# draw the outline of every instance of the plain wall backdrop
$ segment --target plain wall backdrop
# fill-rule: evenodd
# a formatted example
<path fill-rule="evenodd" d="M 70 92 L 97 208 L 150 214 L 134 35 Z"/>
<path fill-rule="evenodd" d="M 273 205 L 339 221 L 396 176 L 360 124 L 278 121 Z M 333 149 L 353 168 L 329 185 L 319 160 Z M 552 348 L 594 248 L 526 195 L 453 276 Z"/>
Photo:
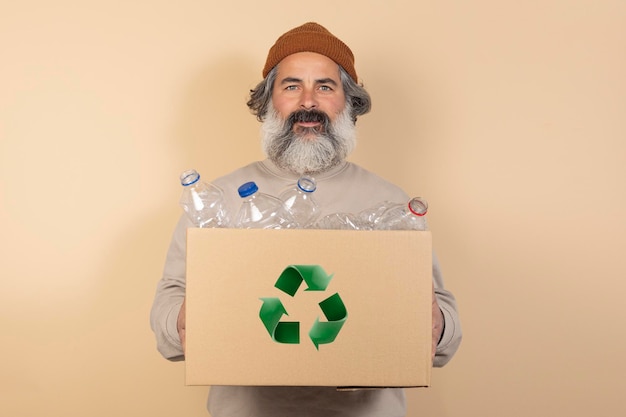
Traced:
<path fill-rule="evenodd" d="M 430 204 L 429 223 L 448 287 L 457 295 L 465 336 L 457 356 L 445 368 L 434 370 L 431 388 L 408 390 L 409 416 L 613 416 L 626 414 L 622 391 L 626 369 L 625 298 L 626 196 L 626 2 L 620 0 L 442 1 L 319 1 L 311 4 L 288 1 L 84 1 L 0 0 L 0 28 L 0 416 L 205 416 L 206 387 L 184 387 L 184 363 L 169 363 L 158 355 L 147 318 L 173 227 L 180 213 L 178 173 L 193 166 L 208 180 L 261 157 L 257 120 L 246 110 L 247 91 L 259 81 L 266 52 L 280 34 L 307 21 L 318 21 L 346 42 L 355 53 L 357 72 L 373 97 L 373 111 L 358 121 L 359 145 L 350 159 L 402 186 L 408 194 L 425 196 Z"/>

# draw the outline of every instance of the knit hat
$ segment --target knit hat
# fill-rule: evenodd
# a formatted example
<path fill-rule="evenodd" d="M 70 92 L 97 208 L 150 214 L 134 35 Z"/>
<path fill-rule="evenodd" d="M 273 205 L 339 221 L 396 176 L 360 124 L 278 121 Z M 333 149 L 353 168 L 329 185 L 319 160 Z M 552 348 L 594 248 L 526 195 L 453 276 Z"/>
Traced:
<path fill-rule="evenodd" d="M 313 22 L 309 22 L 304 24 L 289 31 L 280 36 L 270 50 L 262 73 L 264 78 L 282 59 L 292 54 L 300 52 L 313 52 L 321 54 L 331 59 L 342 67 L 351 77 L 357 83 L 357 75 L 354 66 L 354 56 L 348 46 L 322 26 Z"/>

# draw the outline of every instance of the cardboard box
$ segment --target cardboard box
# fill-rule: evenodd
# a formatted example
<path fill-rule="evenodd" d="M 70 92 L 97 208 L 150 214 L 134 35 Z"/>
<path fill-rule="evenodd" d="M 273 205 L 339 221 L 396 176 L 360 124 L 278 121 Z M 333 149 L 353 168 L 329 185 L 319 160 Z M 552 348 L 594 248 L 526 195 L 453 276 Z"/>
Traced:
<path fill-rule="evenodd" d="M 431 369 L 431 337 L 432 256 L 430 232 L 400 231 L 289 230 L 189 229 L 187 238 L 186 385 L 278 385 L 356 387 L 413 387 L 429 385 Z"/>

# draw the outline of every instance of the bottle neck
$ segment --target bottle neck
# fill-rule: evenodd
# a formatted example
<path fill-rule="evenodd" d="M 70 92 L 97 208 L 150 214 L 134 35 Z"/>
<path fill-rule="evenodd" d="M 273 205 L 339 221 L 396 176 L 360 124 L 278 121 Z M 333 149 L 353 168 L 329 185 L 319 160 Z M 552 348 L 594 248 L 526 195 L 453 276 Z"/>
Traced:
<path fill-rule="evenodd" d="M 186 186 L 184 187 L 190 186 L 198 182 L 200 178 L 200 176 L 198 172 L 194 170 L 190 170 L 183 172 L 180 177 L 181 185 Z"/>

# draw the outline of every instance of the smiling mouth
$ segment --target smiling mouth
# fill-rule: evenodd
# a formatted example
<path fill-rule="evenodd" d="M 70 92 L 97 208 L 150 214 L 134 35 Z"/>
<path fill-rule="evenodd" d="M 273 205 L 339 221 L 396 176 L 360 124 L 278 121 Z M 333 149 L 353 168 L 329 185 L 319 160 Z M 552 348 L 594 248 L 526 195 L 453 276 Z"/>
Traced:
<path fill-rule="evenodd" d="M 323 124 L 317 121 L 312 121 L 310 122 L 297 122 L 295 125 L 305 128 L 314 128 L 322 125 Z"/>
<path fill-rule="evenodd" d="M 297 122 L 293 124 L 293 130 L 296 132 L 301 132 L 305 133 L 309 132 L 312 133 L 314 132 L 319 133 L 324 131 L 324 123 L 318 122 Z"/>

